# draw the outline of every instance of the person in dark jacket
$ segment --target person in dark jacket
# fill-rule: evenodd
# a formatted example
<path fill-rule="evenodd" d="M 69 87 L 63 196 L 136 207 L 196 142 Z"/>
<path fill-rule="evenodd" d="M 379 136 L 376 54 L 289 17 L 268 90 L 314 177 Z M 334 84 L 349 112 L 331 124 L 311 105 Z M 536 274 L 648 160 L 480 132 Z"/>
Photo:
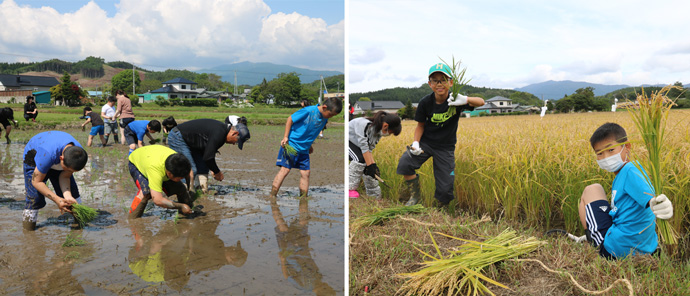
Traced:
<path fill-rule="evenodd" d="M 36 105 L 34 101 L 34 97 L 30 95 L 26 97 L 26 103 L 24 106 L 24 117 L 26 121 L 29 121 L 30 118 L 34 123 L 37 116 L 38 111 Z"/>
<path fill-rule="evenodd" d="M 188 121 L 178 125 L 172 129 L 168 135 L 167 141 L 170 148 L 184 155 L 191 161 L 194 180 L 187 180 L 188 187 L 191 181 L 195 181 L 205 194 L 209 191 L 207 182 L 209 170 L 212 172 L 214 179 L 221 181 L 224 179 L 224 175 L 217 165 L 215 160 L 215 156 L 218 150 L 225 144 L 237 144 L 239 149 L 242 149 L 244 142 L 250 138 L 250 134 L 246 124 L 242 122 L 241 118 L 236 116 L 229 116 L 226 123 L 211 119 L 199 119 Z"/>
<path fill-rule="evenodd" d="M 2 131 L 2 127 L 6 128 L 5 129 L 5 137 L 8 145 L 9 143 L 10 145 L 11 141 L 9 135 L 12 129 L 12 124 L 11 126 L 10 120 L 14 123 L 15 127 L 17 127 L 17 123 L 14 119 L 14 115 L 13 111 L 14 110 L 9 107 L 3 107 L 5 108 L 0 108 L 0 131 Z"/>

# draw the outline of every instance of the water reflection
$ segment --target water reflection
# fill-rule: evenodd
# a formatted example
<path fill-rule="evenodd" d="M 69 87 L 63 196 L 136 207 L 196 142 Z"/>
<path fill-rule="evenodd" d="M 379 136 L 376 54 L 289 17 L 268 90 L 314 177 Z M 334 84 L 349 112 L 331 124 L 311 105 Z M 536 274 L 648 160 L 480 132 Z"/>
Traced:
<path fill-rule="evenodd" d="M 216 233 L 221 220 L 206 216 L 208 219 L 183 219 L 176 222 L 171 221 L 163 226 L 157 233 L 153 234 L 147 223 L 132 224 L 132 231 L 136 242 L 129 251 L 129 267 L 132 272 L 145 281 L 154 283 L 163 282 L 169 287 L 179 292 L 187 285 L 191 276 L 206 271 L 218 270 L 226 265 L 233 265 L 239 268 L 246 263 L 248 253 L 242 248 L 240 241 L 233 245 L 226 246 Z"/>
<path fill-rule="evenodd" d="M 295 287 L 306 291 L 310 291 L 318 295 L 336 295 L 335 290 L 329 285 L 323 281 L 323 277 L 311 254 L 309 245 L 310 237 L 308 231 L 310 217 L 308 207 L 308 201 L 309 197 L 300 198 L 298 215 L 288 224 L 285 220 L 275 197 L 269 197 L 273 217 L 276 223 L 275 231 L 279 249 L 279 258 L 283 275 Z"/>
<path fill-rule="evenodd" d="M 47 252 L 51 249 L 46 247 L 46 242 L 40 243 L 43 239 L 34 232 L 24 232 L 24 236 L 20 236 L 22 241 L 22 245 L 24 249 L 22 255 L 29 257 L 26 262 L 34 266 L 25 266 L 26 269 L 32 271 L 25 273 L 22 270 L 22 281 L 29 283 L 24 288 L 25 295 L 64 295 L 83 294 L 86 292 L 77 279 L 72 273 L 75 264 L 92 253 L 92 249 L 88 246 L 80 247 L 69 247 L 60 249 L 56 252 Z M 74 232 L 76 236 L 80 232 Z"/>

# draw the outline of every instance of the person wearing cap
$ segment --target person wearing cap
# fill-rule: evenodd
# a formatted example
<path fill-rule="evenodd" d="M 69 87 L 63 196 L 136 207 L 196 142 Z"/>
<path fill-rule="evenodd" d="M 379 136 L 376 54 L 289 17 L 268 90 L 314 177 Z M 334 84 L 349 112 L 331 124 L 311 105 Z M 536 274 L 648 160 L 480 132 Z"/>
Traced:
<path fill-rule="evenodd" d="M 30 95 L 26 97 L 26 103 L 24 106 L 24 115 L 23 115 L 26 121 L 29 121 L 30 118 L 34 123 L 37 116 L 38 111 L 36 105 L 34 101 L 34 96 Z"/>
<path fill-rule="evenodd" d="M 18 124 L 16 120 L 14 120 L 14 113 L 12 108 L 8 107 L 3 107 L 5 108 L 0 108 L 0 131 L 2 131 L 2 127 L 6 128 L 5 129 L 5 137 L 8 145 L 9 143 L 10 145 L 11 141 L 9 135 L 12 129 L 12 124 L 11 126 L 10 120 L 15 123 L 14 124 L 16 128 Z"/>
<path fill-rule="evenodd" d="M 328 119 L 339 114 L 342 110 L 342 101 L 337 98 L 329 98 L 324 101 L 323 105 L 305 107 L 295 112 L 287 118 L 284 135 L 281 141 L 276 164 L 280 168 L 273 181 L 270 196 L 276 196 L 284 180 L 293 167 L 299 169 L 301 174 L 299 184 L 300 196 L 304 196 L 308 193 L 310 169 L 310 155 L 313 151 L 312 144 L 327 123 Z"/>
<path fill-rule="evenodd" d="M 85 122 L 81 126 L 83 131 L 86 124 L 91 123 L 92 127 L 90 131 L 87 143 L 87 147 L 91 147 L 93 140 L 94 136 L 99 135 L 102 143 L 102 147 L 106 147 L 106 141 L 104 137 L 104 121 L 97 112 L 92 112 L 92 108 L 87 106 L 83 110 L 83 115 L 86 119 Z"/>
<path fill-rule="evenodd" d="M 454 153 L 457 140 L 458 121 L 463 111 L 472 110 L 476 107 L 484 105 L 484 99 L 477 97 L 470 97 L 459 94 L 455 98 L 451 95 L 450 90 L 453 83 L 450 67 L 443 63 L 437 63 L 430 68 L 428 76 L 428 84 L 433 92 L 420 100 L 414 119 L 417 123 L 414 133 L 414 140 L 407 152 L 402 155 L 398 163 L 397 174 L 403 175 L 409 196 L 406 206 L 418 204 L 420 197 L 419 177 L 416 172 L 429 158 L 433 156 L 433 169 L 435 180 L 435 190 L 434 197 L 444 206 L 454 199 L 453 189 L 454 179 L 455 157 Z"/>
<path fill-rule="evenodd" d="M 243 145 L 250 137 L 250 133 L 246 125 L 240 117 L 231 115 L 227 118 L 225 123 L 212 119 L 201 119 L 191 120 L 180 124 L 173 128 L 168 135 L 167 141 L 170 148 L 186 156 L 191 162 L 194 179 L 187 181 L 188 189 L 191 181 L 198 185 L 204 193 L 208 193 L 208 177 L 209 169 L 212 173 L 215 180 L 222 181 L 225 176 L 216 163 L 215 156 L 219 149 L 225 144 L 237 144 L 240 151 L 243 147 Z"/>

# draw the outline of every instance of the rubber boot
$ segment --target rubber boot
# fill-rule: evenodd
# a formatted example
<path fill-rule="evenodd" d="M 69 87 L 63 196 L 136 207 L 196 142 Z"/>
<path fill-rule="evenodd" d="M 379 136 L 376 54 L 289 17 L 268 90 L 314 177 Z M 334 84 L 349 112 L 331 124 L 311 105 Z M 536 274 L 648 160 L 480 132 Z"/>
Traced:
<path fill-rule="evenodd" d="M 414 179 L 410 180 L 406 180 L 405 182 L 408 188 L 410 196 L 409 200 L 406 202 L 405 206 L 411 206 L 415 205 L 419 203 L 420 193 L 419 176 L 417 174 Z"/>
<path fill-rule="evenodd" d="M 22 220 L 23 228 L 24 230 L 33 231 L 36 229 L 37 218 L 39 210 L 25 209 L 24 208 L 23 215 L 23 222 Z"/>
<path fill-rule="evenodd" d="M 349 197 L 354 198 L 359 197 L 359 193 L 357 191 L 364 169 L 367 166 L 363 163 L 360 163 L 355 161 L 351 161 L 349 165 L 349 173 L 348 177 L 349 183 L 348 187 L 349 193 Z"/>
<path fill-rule="evenodd" d="M 366 194 L 371 197 L 375 197 L 376 199 L 380 199 L 381 197 L 381 190 L 379 185 L 379 181 L 372 177 L 367 175 L 366 175 L 362 178 L 364 179 L 364 183 L 366 190 Z"/>
<path fill-rule="evenodd" d="M 135 197 L 133 201 L 130 209 L 129 216 L 131 218 L 138 218 L 142 216 L 144 212 L 148 202 L 151 198 L 151 195 L 149 194 L 141 196 L 141 191 L 139 191 L 139 193 Z"/>
<path fill-rule="evenodd" d="M 199 183 L 199 185 L 201 189 L 204 194 L 208 194 L 208 175 L 206 174 L 200 174 L 198 175 L 197 175 Z"/>

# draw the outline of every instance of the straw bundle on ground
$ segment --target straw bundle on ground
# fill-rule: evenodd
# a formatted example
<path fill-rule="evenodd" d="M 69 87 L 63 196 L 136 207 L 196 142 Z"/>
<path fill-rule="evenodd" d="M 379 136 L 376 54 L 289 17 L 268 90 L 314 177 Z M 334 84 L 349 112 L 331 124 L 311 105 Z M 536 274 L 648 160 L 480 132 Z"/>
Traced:
<path fill-rule="evenodd" d="M 453 237 L 442 233 L 436 233 L 450 238 L 465 242 L 457 251 L 451 251 L 449 256 L 444 258 L 435 241 L 434 245 L 438 254 L 438 258 L 417 249 L 432 260 L 423 262 L 424 268 L 416 272 L 403 274 L 405 276 L 410 278 L 396 293 L 409 296 L 414 295 L 456 295 L 460 294 L 465 295 L 494 294 L 484 285 L 484 281 L 504 288 L 507 287 L 482 274 L 483 270 L 490 265 L 531 252 L 544 243 L 532 237 L 526 238 L 516 235 L 515 230 L 506 230 L 497 236 L 480 242 Z"/>
<path fill-rule="evenodd" d="M 666 123 L 668 118 L 668 114 L 674 102 L 666 96 L 670 90 L 677 87 L 669 85 L 657 92 L 653 92 L 648 98 L 643 88 L 641 93 L 637 97 L 637 103 L 639 107 L 628 109 L 631 116 L 643 140 L 648 153 L 647 157 L 642 159 L 641 165 L 647 173 L 646 180 L 655 192 L 651 193 L 654 197 L 664 192 L 666 180 L 664 176 L 668 171 L 668 164 L 672 160 L 665 156 L 671 155 L 665 149 L 664 141 L 666 136 Z M 677 244 L 677 234 L 667 220 L 657 219 L 657 230 L 662 242 L 666 244 L 673 245 Z"/>
<path fill-rule="evenodd" d="M 396 216 L 403 215 L 410 213 L 423 213 L 426 209 L 423 205 L 419 204 L 412 206 L 402 206 L 390 208 L 386 208 L 371 214 L 359 217 L 352 222 L 352 229 L 355 230 L 364 227 L 374 225 L 378 225 L 383 223 L 388 220 L 395 218 Z"/>

